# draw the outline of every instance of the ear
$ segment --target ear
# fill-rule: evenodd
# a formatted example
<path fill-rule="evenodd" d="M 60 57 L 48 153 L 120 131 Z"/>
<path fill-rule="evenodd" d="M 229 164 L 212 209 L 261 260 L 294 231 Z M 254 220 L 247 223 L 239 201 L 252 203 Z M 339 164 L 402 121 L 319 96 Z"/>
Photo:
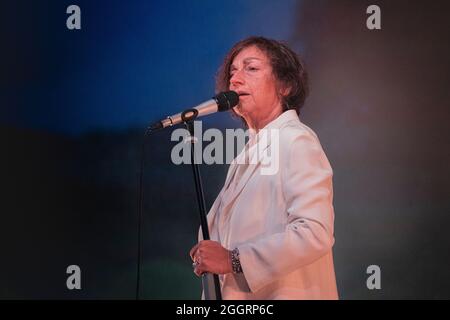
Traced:
<path fill-rule="evenodd" d="M 280 92 L 281 96 L 286 97 L 291 91 L 291 87 L 289 86 L 282 86 Z"/>

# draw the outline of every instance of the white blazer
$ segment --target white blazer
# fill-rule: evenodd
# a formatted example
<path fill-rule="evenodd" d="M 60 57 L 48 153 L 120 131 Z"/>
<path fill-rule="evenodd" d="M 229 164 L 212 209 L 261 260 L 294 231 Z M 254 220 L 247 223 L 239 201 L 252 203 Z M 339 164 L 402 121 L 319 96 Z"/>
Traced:
<path fill-rule="evenodd" d="M 242 152 L 230 165 L 224 186 L 211 208 L 207 217 L 211 240 L 218 241 L 227 249 L 239 248 L 242 274 L 230 274 L 220 275 L 220 279 L 223 299 L 338 299 L 332 252 L 334 242 L 333 229 L 334 219 L 332 177 L 332 169 L 316 135 L 311 129 L 302 123 L 294 110 L 287 110 L 263 129 L 274 129 L 280 136 L 275 140 L 270 134 L 268 139 L 256 142 L 259 156 L 257 163 L 247 167 L 239 177 L 235 176 L 236 169 L 240 166 L 235 163 L 242 156 Z M 267 149 L 278 150 L 279 159 L 278 171 L 269 174 L 262 172 L 268 156 Z M 203 240 L 200 229 L 199 240 Z M 274 143 L 279 143 L 275 149 Z"/>

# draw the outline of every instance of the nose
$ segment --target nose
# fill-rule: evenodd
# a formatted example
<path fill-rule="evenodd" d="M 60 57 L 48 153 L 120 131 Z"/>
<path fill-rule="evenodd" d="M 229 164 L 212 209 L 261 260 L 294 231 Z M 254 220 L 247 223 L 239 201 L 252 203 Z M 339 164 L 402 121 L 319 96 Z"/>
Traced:
<path fill-rule="evenodd" d="M 241 71 L 236 70 L 230 78 L 230 87 L 234 87 L 235 88 L 240 85 L 242 85 L 244 84 L 244 80 L 242 76 Z"/>

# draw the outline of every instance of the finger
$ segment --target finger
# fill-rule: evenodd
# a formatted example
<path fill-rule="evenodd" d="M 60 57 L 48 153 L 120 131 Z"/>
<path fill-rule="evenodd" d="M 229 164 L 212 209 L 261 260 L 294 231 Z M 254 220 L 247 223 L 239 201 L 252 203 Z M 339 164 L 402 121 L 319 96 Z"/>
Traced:
<path fill-rule="evenodd" d="M 202 240 L 193 247 L 190 252 L 190 255 L 192 259 L 195 257 L 197 251 L 201 251 L 200 249 L 205 246 L 205 242 L 206 243 L 210 240 Z"/>
<path fill-rule="evenodd" d="M 197 243 L 190 251 L 190 256 L 192 260 L 194 260 L 194 256 L 200 244 L 201 243 Z"/>
<path fill-rule="evenodd" d="M 203 251 L 204 249 L 205 248 L 213 246 L 219 242 L 208 240 L 202 240 L 194 246 L 191 250 L 189 254 L 190 255 L 192 260 L 194 260 L 196 254 Z"/>
<path fill-rule="evenodd" d="M 194 270 L 194 273 L 199 277 L 202 275 L 203 271 L 202 269 L 197 266 Z"/>
<path fill-rule="evenodd" d="M 195 259 L 195 263 L 196 263 L 194 270 L 195 273 L 199 276 L 201 276 L 205 271 L 206 273 L 206 267 L 204 259 L 199 255 L 197 255 Z"/>
<path fill-rule="evenodd" d="M 221 245 L 216 241 L 210 240 L 205 240 L 203 241 L 202 242 L 203 246 L 205 247 L 216 246 L 217 244 Z"/>
<path fill-rule="evenodd" d="M 191 258 L 193 258 L 196 251 L 199 245 L 199 243 L 198 243 L 192 247 L 189 254 Z"/>
<path fill-rule="evenodd" d="M 194 273 L 198 276 L 200 275 L 199 272 L 198 266 L 197 265 L 194 269 Z"/>

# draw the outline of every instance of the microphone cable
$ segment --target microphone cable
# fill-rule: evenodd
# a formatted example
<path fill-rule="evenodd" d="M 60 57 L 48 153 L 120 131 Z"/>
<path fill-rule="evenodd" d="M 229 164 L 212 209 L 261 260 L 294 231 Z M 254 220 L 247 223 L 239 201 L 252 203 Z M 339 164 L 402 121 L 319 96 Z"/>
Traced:
<path fill-rule="evenodd" d="M 141 147 L 141 154 L 139 171 L 138 194 L 138 230 L 137 261 L 136 287 L 135 298 L 139 301 L 140 287 L 141 264 L 142 250 L 142 235 L 143 213 L 143 195 L 144 189 L 143 180 L 143 176 L 145 164 L 145 146 L 146 138 L 152 130 L 151 126 L 145 131 Z"/>

